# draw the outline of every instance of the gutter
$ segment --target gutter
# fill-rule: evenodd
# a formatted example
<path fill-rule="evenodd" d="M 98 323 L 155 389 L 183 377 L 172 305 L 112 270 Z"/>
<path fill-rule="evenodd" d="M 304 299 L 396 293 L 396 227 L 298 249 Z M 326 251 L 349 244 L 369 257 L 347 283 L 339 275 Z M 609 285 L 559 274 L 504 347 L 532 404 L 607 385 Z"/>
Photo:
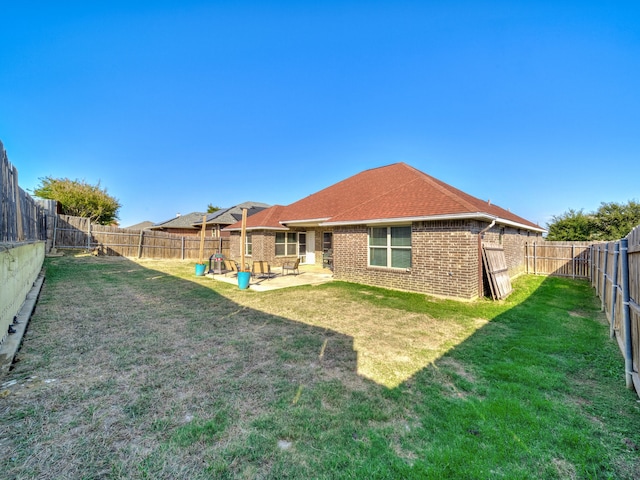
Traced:
<path fill-rule="evenodd" d="M 420 221 L 458 220 L 480 220 L 493 221 L 508 226 L 541 233 L 548 231 L 540 227 L 535 227 L 523 224 L 499 217 L 483 212 L 473 212 L 475 213 L 453 214 L 447 214 L 411 217 L 385 218 L 361 220 L 331 221 L 326 221 L 319 224 L 319 226 L 335 226 L 358 225 L 390 224 L 394 223 L 403 224 Z"/>
<path fill-rule="evenodd" d="M 492 222 L 478 233 L 478 292 L 478 296 L 482 297 L 484 293 L 483 285 L 482 264 L 482 239 L 484 234 L 496 224 L 496 219 L 494 218 Z"/>

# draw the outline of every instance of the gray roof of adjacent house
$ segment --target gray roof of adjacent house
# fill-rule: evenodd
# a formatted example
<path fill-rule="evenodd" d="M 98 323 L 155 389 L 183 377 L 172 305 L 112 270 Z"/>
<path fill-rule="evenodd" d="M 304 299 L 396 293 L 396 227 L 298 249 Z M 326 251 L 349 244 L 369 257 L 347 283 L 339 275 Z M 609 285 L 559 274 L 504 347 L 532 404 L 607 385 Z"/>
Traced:
<path fill-rule="evenodd" d="M 150 221 L 145 221 L 123 228 L 130 229 L 139 230 L 143 230 L 151 228 L 154 224 L 154 222 Z"/>
<path fill-rule="evenodd" d="M 161 222 L 155 224 L 149 228 L 158 230 L 166 228 L 185 229 L 195 229 L 194 224 L 198 221 L 202 224 L 202 217 L 207 214 L 203 212 L 193 212 L 188 214 L 183 215 L 179 215 L 171 219 Z"/>
<path fill-rule="evenodd" d="M 219 210 L 208 215 L 206 221 L 206 225 L 214 224 L 225 225 L 231 225 L 241 220 L 242 216 L 242 209 L 247 208 L 247 216 L 250 216 L 263 210 L 270 207 L 270 205 L 263 203 L 247 201 L 235 206 Z M 202 226 L 202 216 L 194 222 L 193 226 Z"/>

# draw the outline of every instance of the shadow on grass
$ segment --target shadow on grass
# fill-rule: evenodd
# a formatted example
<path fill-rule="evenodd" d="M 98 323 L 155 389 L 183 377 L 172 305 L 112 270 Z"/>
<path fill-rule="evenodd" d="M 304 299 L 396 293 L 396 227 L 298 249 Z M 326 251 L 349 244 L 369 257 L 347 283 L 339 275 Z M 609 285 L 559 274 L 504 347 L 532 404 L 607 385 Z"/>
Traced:
<path fill-rule="evenodd" d="M 177 263 L 162 269 L 152 262 L 135 263 L 120 259 L 64 258 L 48 260 L 46 285 L 11 378 L 16 380 L 0 409 L 1 466 L 8 475 L 23 478 L 85 477 L 136 478 L 633 478 L 638 472 L 634 445 L 640 444 L 637 407 L 617 372 L 621 361 L 598 316 L 598 307 L 587 283 L 533 277 L 519 280 L 514 297 L 502 303 L 480 302 L 469 305 L 349 284 L 336 284 L 267 293 L 245 292 L 192 276 L 192 265 Z M 425 336 L 442 336 L 448 322 L 460 327 L 459 341 L 421 348 Z M 405 362 L 396 351 L 406 341 L 405 358 L 420 357 L 420 368 L 399 369 Z M 384 327 L 372 333 L 359 328 L 368 314 Z M 362 358 L 380 352 L 364 379 Z M 391 388 L 382 385 L 400 375 L 403 379 Z M 392 330 L 408 330 L 403 336 Z"/>

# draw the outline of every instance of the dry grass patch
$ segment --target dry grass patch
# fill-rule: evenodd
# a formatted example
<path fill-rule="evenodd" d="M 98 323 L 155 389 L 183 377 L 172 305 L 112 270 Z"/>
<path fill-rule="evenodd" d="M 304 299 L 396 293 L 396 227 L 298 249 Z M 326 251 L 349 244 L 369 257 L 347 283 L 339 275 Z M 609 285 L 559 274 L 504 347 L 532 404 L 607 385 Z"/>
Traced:
<path fill-rule="evenodd" d="M 613 387 L 594 383 L 599 374 L 576 346 L 577 336 L 590 326 L 590 310 L 573 325 L 563 325 L 568 316 L 555 306 L 548 308 L 540 278 L 518 279 L 518 290 L 505 302 L 464 304 L 346 284 L 335 284 L 256 293 L 193 275 L 193 264 L 178 262 L 136 262 L 102 257 L 48 259 L 47 280 L 15 367 L 1 390 L 9 392 L 0 401 L 0 467 L 7 478 L 36 479 L 79 478 L 137 479 L 150 478 L 464 478 L 489 478 L 495 471 L 508 478 L 556 478 L 572 464 L 578 478 L 635 471 L 634 457 L 621 453 L 609 459 L 600 444 L 640 445 L 632 407 L 627 408 L 625 420 L 608 431 L 611 417 L 598 410 Z M 596 386 L 590 405 L 566 401 L 571 394 L 586 399 L 585 384 L 573 375 L 581 374 Z M 542 301 L 519 306 L 537 288 L 543 290 Z M 540 325 L 548 321 L 554 334 L 540 341 Z M 595 427 L 589 416 L 608 419 Z M 553 458 L 566 458 L 566 464 L 553 465 Z M 549 365 L 568 368 L 558 374 Z M 611 411 L 620 412 L 624 408 L 612 404 Z M 555 349 L 559 336 L 567 339 Z"/>

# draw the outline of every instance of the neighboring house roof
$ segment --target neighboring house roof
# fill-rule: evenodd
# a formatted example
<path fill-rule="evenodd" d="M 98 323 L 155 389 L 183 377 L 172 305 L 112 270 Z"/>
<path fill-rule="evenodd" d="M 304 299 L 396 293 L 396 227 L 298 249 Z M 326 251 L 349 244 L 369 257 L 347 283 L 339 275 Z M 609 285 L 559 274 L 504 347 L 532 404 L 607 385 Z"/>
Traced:
<path fill-rule="evenodd" d="M 263 203 L 247 201 L 235 206 L 219 210 L 208 215 L 206 221 L 207 225 L 213 224 L 226 225 L 231 225 L 241 220 L 242 216 L 242 209 L 246 208 L 248 217 L 253 215 L 271 206 L 270 205 Z M 200 217 L 197 222 L 194 223 L 194 226 L 202 226 L 202 218 Z"/>
<path fill-rule="evenodd" d="M 247 229 L 275 228 L 275 216 L 281 228 L 286 225 L 309 226 L 327 226 L 449 219 L 460 219 L 471 218 L 492 221 L 540 232 L 545 232 L 543 228 L 498 206 L 467 194 L 404 163 L 396 163 L 387 166 L 366 170 L 278 210 L 277 212 L 263 211 L 247 220 Z M 241 227 L 236 223 L 226 230 L 236 230 Z"/>
<path fill-rule="evenodd" d="M 170 228 L 171 229 L 193 229 L 195 230 L 199 228 L 194 227 L 194 223 L 199 219 L 201 224 L 202 218 L 207 213 L 199 212 L 193 212 L 185 215 L 180 215 L 168 220 L 154 224 L 151 228 L 152 229 L 158 230 Z"/>
<path fill-rule="evenodd" d="M 154 222 L 150 221 L 144 221 L 139 223 L 124 228 L 129 229 L 141 230 L 148 229 L 154 225 Z"/>

